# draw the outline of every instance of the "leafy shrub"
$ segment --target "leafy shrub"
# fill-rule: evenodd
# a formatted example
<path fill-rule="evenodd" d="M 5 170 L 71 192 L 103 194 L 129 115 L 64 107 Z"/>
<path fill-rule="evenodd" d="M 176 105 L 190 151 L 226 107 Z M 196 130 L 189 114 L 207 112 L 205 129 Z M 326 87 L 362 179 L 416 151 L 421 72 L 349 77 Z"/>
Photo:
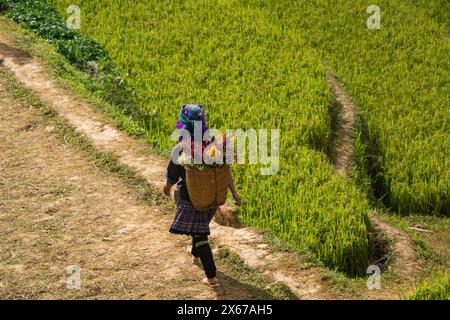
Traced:
<path fill-rule="evenodd" d="M 86 87 L 107 101 L 123 109 L 125 113 L 135 116 L 138 120 L 145 121 L 143 113 L 136 109 L 136 100 L 135 93 L 131 86 L 127 85 L 121 70 L 113 64 L 108 54 L 98 42 L 76 30 L 71 29 L 61 22 L 61 18 L 58 13 L 48 1 L 44 0 L 0 0 L 0 6 L 6 14 L 24 28 L 32 31 L 55 46 L 60 53 L 70 62 L 81 70 L 88 72 L 89 68 L 88 63 L 93 62 L 97 63 L 99 68 L 99 73 L 97 77 L 91 79 L 85 83 Z"/>

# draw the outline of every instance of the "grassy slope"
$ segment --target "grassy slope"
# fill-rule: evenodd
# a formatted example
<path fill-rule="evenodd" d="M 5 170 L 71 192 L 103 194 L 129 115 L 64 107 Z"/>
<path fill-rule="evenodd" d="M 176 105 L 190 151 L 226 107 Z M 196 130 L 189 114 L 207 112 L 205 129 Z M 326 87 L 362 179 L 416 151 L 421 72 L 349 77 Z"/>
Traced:
<path fill-rule="evenodd" d="M 448 270 L 444 270 L 437 273 L 432 277 L 419 283 L 414 289 L 406 298 L 409 300 L 450 300 L 450 273 Z"/>
<path fill-rule="evenodd" d="M 380 30 L 368 30 L 365 26 L 367 3 L 351 3 L 347 1 L 333 2 L 318 0 L 292 4 L 289 0 L 268 5 L 247 1 L 251 12 L 269 12 L 271 24 L 293 35 L 289 40 L 295 45 L 302 41 L 298 35 L 304 38 L 309 47 L 314 48 L 340 76 L 364 113 L 363 119 L 368 122 L 368 136 L 370 147 L 366 155 L 374 178 L 377 196 L 382 197 L 386 204 L 401 213 L 428 212 L 448 214 L 448 198 L 450 175 L 447 152 L 450 148 L 448 136 L 450 122 L 447 112 L 450 94 L 447 77 L 448 63 L 448 43 L 445 39 L 445 16 L 440 8 L 446 5 L 440 1 L 429 2 L 417 1 L 407 5 L 400 1 L 378 3 L 382 10 L 382 26 Z M 207 28 L 208 24 L 201 20 L 198 30 L 190 24 L 185 36 L 176 28 L 171 28 L 171 22 L 160 24 L 161 9 L 142 5 L 147 10 L 146 17 L 141 17 L 142 37 L 149 41 L 162 40 L 171 44 L 171 39 L 195 39 L 191 51 L 198 48 L 197 33 L 211 47 L 214 43 L 217 27 Z M 189 10 L 175 5 L 168 12 L 174 12 L 169 21 L 176 21 L 178 15 L 186 15 L 186 22 L 195 17 L 189 15 Z M 114 29 L 104 32 L 104 25 L 98 23 L 91 32 L 105 40 L 111 36 L 114 40 Z M 140 60 L 122 53 L 119 56 L 120 64 L 129 66 L 131 72 L 136 69 L 133 61 Z M 238 25 L 243 23 L 259 31 L 267 27 L 258 25 L 254 20 L 236 19 Z M 173 59 L 173 53 L 166 56 L 164 51 L 164 56 L 156 55 L 153 60 L 159 62 L 169 59 L 182 62 L 179 68 L 184 69 L 183 60 Z M 85 7 L 86 17 L 99 13 L 95 8 Z M 202 15 L 216 17 L 210 7 L 207 11 L 197 13 L 205 19 Z M 137 42 L 132 37 L 125 40 L 126 45 L 132 48 Z M 158 30 L 159 25 L 170 32 L 158 32 L 158 37 L 148 36 Z M 223 41 L 236 41 L 230 36 L 218 37 Z M 112 40 L 108 49 L 114 51 L 116 45 Z M 150 23 L 152 31 L 145 32 L 146 23 Z M 176 40 L 176 44 L 185 51 L 185 47 Z M 173 92 L 168 82 L 168 93 Z M 126 25 L 134 31 L 136 26 Z M 111 19 L 99 19 L 105 23 Z M 103 14 L 108 15 L 109 11 L 103 10 Z M 189 67 L 197 63 L 187 63 Z M 167 39 L 164 34 L 168 34 L 171 38 Z M 241 12 L 239 18 L 246 15 Z M 168 67 L 173 71 L 173 64 Z M 237 97 L 229 96 L 234 101 Z"/>
<path fill-rule="evenodd" d="M 291 145 L 302 141 L 310 147 L 321 148 L 327 134 L 324 130 L 324 97 L 318 90 L 323 90 L 323 81 L 313 73 L 322 70 L 314 58 L 317 53 L 339 75 L 363 112 L 362 119 L 368 123 L 367 137 L 369 145 L 366 157 L 373 176 L 376 194 L 389 206 L 401 213 L 449 213 L 448 197 L 450 176 L 448 159 L 450 123 L 447 110 L 450 94 L 447 78 L 449 45 L 445 38 L 445 16 L 439 8 L 447 5 L 441 1 L 416 1 L 407 5 L 400 1 L 380 2 L 382 17 L 381 30 L 368 30 L 365 25 L 367 4 L 362 2 L 316 0 L 300 2 L 285 1 L 272 3 L 253 1 L 236 3 L 224 1 L 211 5 L 196 5 L 190 2 L 174 2 L 169 6 L 146 1 L 131 7 L 120 1 L 112 5 L 102 1 L 83 3 L 82 10 L 85 30 L 104 43 L 117 62 L 129 71 L 143 103 L 140 107 L 155 116 L 149 127 L 149 139 L 163 150 L 168 144 L 167 131 L 173 120 L 171 105 L 190 99 L 204 102 L 212 108 L 211 121 L 219 126 L 229 122 L 245 128 L 261 119 L 265 126 L 286 124 L 291 139 L 285 139 L 284 156 L 292 162 L 309 164 L 301 160 L 310 157 L 310 150 L 296 159 L 298 150 Z M 261 203 L 250 203 L 246 218 L 252 224 L 273 229 L 273 221 L 260 220 L 261 204 L 270 203 L 277 213 L 287 199 L 280 195 L 278 205 L 276 199 L 260 197 Z M 302 222 L 292 218 L 296 200 L 287 218 L 282 216 L 279 232 L 291 237 L 291 228 L 285 231 L 286 222 Z M 228 111 L 230 101 L 238 103 L 240 108 L 252 111 L 243 117 L 239 112 Z M 315 205 L 304 206 L 302 202 L 312 200 L 304 196 L 299 207 L 304 212 Z M 56 1 L 62 13 L 70 1 Z M 275 181 L 260 184 L 262 192 Z M 248 182 L 243 186 L 253 190 L 255 182 Z M 120 26 L 121 33 L 107 25 Z M 281 190 L 296 190 L 284 185 Z M 297 121 L 304 125 L 293 129 Z M 295 114 L 300 108 L 302 116 Z"/>

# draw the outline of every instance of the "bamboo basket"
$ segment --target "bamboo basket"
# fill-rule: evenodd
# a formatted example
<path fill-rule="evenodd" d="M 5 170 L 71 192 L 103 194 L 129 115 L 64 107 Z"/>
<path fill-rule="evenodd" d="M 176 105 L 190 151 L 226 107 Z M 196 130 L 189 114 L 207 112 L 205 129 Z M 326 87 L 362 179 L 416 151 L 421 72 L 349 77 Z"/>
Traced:
<path fill-rule="evenodd" d="M 198 210 L 205 210 L 225 204 L 226 198 L 231 176 L 229 165 L 220 165 L 222 166 L 201 168 L 195 167 L 186 167 L 186 183 L 189 196 L 194 207 Z"/>

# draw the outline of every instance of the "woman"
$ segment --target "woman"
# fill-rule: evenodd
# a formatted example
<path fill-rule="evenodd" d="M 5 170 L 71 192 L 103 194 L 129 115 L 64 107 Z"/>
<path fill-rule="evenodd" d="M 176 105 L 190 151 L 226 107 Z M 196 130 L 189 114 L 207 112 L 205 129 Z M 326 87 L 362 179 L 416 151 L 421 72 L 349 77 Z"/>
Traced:
<path fill-rule="evenodd" d="M 165 195 L 170 196 L 170 190 L 176 183 L 179 191 L 179 199 L 177 202 L 177 208 L 174 220 L 170 229 L 170 233 L 189 235 L 192 237 L 192 247 L 190 251 L 193 263 L 198 264 L 200 259 L 203 266 L 206 276 L 202 281 L 206 284 L 214 287 L 220 285 L 216 276 L 216 268 L 210 246 L 208 240 L 210 233 L 209 225 L 218 207 L 211 208 L 204 211 L 200 211 L 194 208 L 190 200 L 186 184 L 186 177 L 185 170 L 181 165 L 177 165 L 171 159 L 167 169 L 167 178 L 166 183 L 163 189 Z M 187 104 L 181 108 L 179 118 L 176 124 L 176 128 L 188 130 L 193 137 L 194 129 L 194 121 L 201 121 L 203 134 L 207 129 L 205 118 L 203 105 L 191 105 Z M 232 178 L 231 177 L 229 187 L 237 206 L 240 205 L 240 197 L 236 191 Z"/>

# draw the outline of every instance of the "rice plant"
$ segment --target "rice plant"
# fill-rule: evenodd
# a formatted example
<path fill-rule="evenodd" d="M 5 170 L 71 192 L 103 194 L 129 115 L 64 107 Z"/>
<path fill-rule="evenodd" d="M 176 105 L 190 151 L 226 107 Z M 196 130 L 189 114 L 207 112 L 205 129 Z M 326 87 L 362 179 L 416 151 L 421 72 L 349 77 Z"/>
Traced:
<path fill-rule="evenodd" d="M 416 285 L 412 291 L 405 299 L 412 300 L 450 300 L 450 272 L 447 270 L 441 270 L 429 278 L 422 281 Z"/>
<path fill-rule="evenodd" d="M 448 38 L 450 15 L 450 2 L 445 0 L 389 1 L 384 0 L 376 2 L 381 11 L 380 28 L 372 30 L 367 28 L 366 21 L 371 15 L 367 13 L 368 1 L 342 1 L 314 0 L 310 1 L 269 1 L 266 6 L 273 16 L 280 17 L 303 38 L 306 42 L 340 78 L 355 101 L 367 123 L 367 160 L 374 182 L 376 195 L 389 207 L 402 214 L 412 213 L 450 215 L 449 193 L 450 189 L 450 84 L 449 80 L 450 60 L 450 42 Z"/>

